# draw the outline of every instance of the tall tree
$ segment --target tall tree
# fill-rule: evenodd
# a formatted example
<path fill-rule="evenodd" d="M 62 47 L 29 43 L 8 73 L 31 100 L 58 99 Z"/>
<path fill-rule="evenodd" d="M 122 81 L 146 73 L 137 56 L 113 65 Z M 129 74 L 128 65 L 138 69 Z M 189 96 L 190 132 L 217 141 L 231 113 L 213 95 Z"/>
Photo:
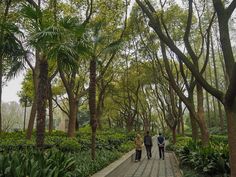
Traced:
<path fill-rule="evenodd" d="M 236 65 L 233 54 L 231 44 L 229 33 L 228 22 L 236 6 L 236 0 L 232 1 L 226 8 L 224 2 L 217 0 L 213 0 L 213 2 L 218 18 L 220 37 L 226 70 L 227 74 L 229 78 L 229 84 L 227 88 L 226 93 L 224 93 L 209 85 L 195 67 L 194 64 L 189 61 L 187 56 L 174 44 L 170 36 L 166 35 L 163 31 L 163 27 L 161 24 L 160 17 L 155 12 L 155 8 L 151 5 L 149 1 L 145 0 L 145 4 L 139 0 L 136 1 L 142 9 L 144 13 L 148 16 L 150 26 L 151 26 L 159 37 L 161 41 L 171 49 L 184 63 L 189 69 L 197 80 L 199 84 L 203 87 L 220 101 L 221 101 L 224 106 L 227 115 L 229 147 L 230 157 L 231 176 L 234 177 L 236 176 L 236 149 L 234 148 L 236 144 L 236 137 L 234 136 L 236 133 L 236 118 L 235 120 L 236 115 L 234 110 L 236 109 L 236 103 L 235 99 L 236 95 Z M 189 0 L 189 4 L 193 3 Z"/>

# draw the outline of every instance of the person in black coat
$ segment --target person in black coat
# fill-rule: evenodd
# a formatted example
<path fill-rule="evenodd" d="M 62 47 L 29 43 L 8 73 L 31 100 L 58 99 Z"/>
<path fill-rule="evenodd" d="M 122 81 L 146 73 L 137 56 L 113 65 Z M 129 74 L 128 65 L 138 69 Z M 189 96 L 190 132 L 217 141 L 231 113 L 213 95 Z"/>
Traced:
<path fill-rule="evenodd" d="M 164 161 L 164 154 L 165 140 L 164 136 L 160 133 L 159 132 L 159 136 L 157 138 L 157 142 L 159 149 L 159 156 L 161 160 L 161 157 Z"/>
<path fill-rule="evenodd" d="M 149 134 L 149 131 L 147 131 L 145 136 L 144 137 L 144 144 L 146 148 L 147 156 L 147 157 L 149 160 L 152 156 L 151 150 L 152 148 L 152 144 L 153 146 L 152 142 L 152 138 Z"/>

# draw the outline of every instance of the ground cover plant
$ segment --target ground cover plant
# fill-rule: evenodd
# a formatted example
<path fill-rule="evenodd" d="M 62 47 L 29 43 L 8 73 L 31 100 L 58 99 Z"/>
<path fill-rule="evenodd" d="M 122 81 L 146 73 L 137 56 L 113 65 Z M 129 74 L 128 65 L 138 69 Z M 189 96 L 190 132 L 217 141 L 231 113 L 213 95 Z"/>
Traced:
<path fill-rule="evenodd" d="M 177 143 L 174 145 L 169 145 L 169 147 L 168 148 L 175 151 L 180 161 L 180 166 L 185 169 L 184 171 L 188 174 L 192 173 L 190 169 L 194 170 L 195 171 L 203 176 L 228 176 L 230 172 L 229 161 L 229 154 L 228 149 L 227 138 L 224 136 L 214 135 L 210 138 L 211 140 L 208 146 L 204 146 L 199 142 L 195 142 L 190 139 L 192 138 L 186 137 L 178 137 L 177 139 Z"/>
<path fill-rule="evenodd" d="M 80 130 L 75 138 L 67 138 L 65 133 L 58 131 L 56 131 L 51 134 L 47 134 L 44 149 L 40 150 L 35 147 L 35 139 L 33 136 L 32 140 L 25 140 L 25 133 L 19 132 L 5 133 L 1 135 L 0 144 L 0 176 L 9 177 L 23 177 L 28 176 L 32 177 L 41 176 L 48 176 L 46 177 L 57 176 L 62 177 L 66 176 L 86 177 L 98 171 L 120 157 L 124 153 L 134 148 L 133 144 L 134 132 L 126 133 L 121 130 L 110 130 L 98 131 L 97 142 L 97 153 L 95 161 L 91 159 L 91 155 L 89 150 L 91 145 L 89 128 L 85 127 Z"/>

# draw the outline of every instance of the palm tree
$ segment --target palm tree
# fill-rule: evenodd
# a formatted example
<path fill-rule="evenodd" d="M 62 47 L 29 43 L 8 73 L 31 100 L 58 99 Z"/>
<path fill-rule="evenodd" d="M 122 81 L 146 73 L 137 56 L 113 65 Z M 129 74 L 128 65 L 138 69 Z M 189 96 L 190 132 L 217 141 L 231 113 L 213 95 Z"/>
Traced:
<path fill-rule="evenodd" d="M 38 54 L 39 72 L 39 76 L 37 84 L 37 90 L 36 95 L 37 103 L 37 135 L 36 142 L 38 147 L 42 147 L 44 142 L 45 125 L 46 109 L 46 105 L 48 85 L 48 60 L 55 60 L 55 63 L 57 63 L 58 70 L 63 72 L 64 70 L 69 71 L 77 71 L 77 58 L 79 58 L 78 54 L 81 50 L 81 48 L 84 49 L 81 44 L 81 38 L 85 30 L 85 24 L 80 24 L 78 19 L 70 17 L 63 18 L 58 20 L 58 23 L 54 24 L 53 25 L 50 21 L 47 25 L 47 21 L 48 20 L 44 19 L 44 24 L 42 24 L 43 15 L 42 12 L 36 4 L 34 7 L 29 6 L 25 6 L 23 10 L 26 18 L 27 17 L 35 23 L 40 22 L 36 28 L 36 30 L 31 33 L 28 43 L 36 49 Z"/>
<path fill-rule="evenodd" d="M 17 26 L 13 23 L 7 20 L 11 3 L 11 0 L 7 0 L 6 2 L 5 0 L 5 11 L 0 21 L 0 134 L 2 130 L 2 119 L 1 110 L 2 94 L 3 76 L 6 75 L 6 79 L 9 79 L 16 75 L 23 67 L 24 62 L 23 61 L 23 57 L 24 59 L 26 53 L 25 52 L 21 42 L 16 36 L 17 36 L 21 37 L 22 33 Z"/>

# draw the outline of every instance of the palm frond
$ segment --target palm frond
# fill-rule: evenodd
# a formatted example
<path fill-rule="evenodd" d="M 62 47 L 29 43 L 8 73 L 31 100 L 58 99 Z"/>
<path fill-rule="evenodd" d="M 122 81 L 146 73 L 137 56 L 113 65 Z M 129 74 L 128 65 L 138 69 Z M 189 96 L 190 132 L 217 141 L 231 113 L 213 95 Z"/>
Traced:
<path fill-rule="evenodd" d="M 49 26 L 43 30 L 34 34 L 30 37 L 29 42 L 30 44 L 36 47 L 40 47 L 46 49 L 55 43 L 59 43 L 63 33 L 61 28 L 57 26 Z"/>
<path fill-rule="evenodd" d="M 74 36 L 75 34 L 75 37 L 80 38 L 82 37 L 86 30 L 86 26 L 85 25 L 80 23 L 78 19 L 79 18 L 67 16 L 60 20 L 59 25 L 64 28 L 64 29 L 69 31 L 73 33 Z"/>
<path fill-rule="evenodd" d="M 38 8 L 36 8 L 32 6 L 27 4 L 23 4 L 20 13 L 21 11 L 21 15 L 31 20 L 37 21 L 38 19 L 42 18 L 42 13 L 40 9 Z"/>
<path fill-rule="evenodd" d="M 77 63 L 76 59 L 78 58 L 78 54 L 74 46 L 73 45 L 72 47 L 70 43 L 66 43 L 64 44 L 58 44 L 53 47 L 49 50 L 48 55 L 49 59 L 56 59 L 59 66 L 68 70 L 78 69 L 77 68 Z"/>
<path fill-rule="evenodd" d="M 8 60 L 8 65 L 9 65 L 6 71 L 6 80 L 9 80 L 16 77 L 21 71 L 22 73 L 23 68 L 24 70 L 25 68 L 23 60 L 19 60 L 19 58 L 17 58 L 13 59 L 10 63 Z"/>

